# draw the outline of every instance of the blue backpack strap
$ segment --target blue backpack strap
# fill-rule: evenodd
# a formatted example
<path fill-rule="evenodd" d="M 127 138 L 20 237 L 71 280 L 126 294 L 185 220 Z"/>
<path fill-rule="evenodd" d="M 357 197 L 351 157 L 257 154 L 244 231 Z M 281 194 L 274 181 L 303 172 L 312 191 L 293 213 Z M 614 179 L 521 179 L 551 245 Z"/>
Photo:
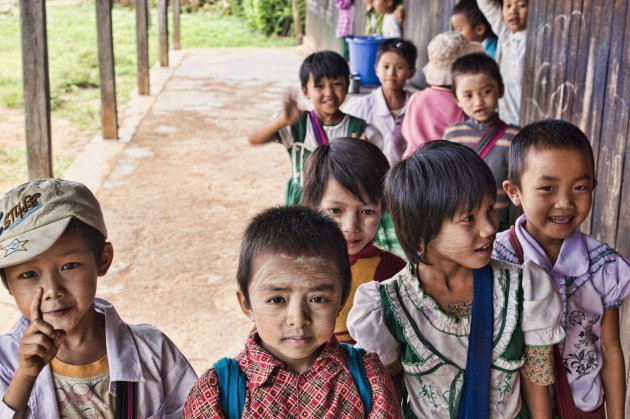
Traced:
<path fill-rule="evenodd" d="M 341 346 L 348 355 L 348 366 L 353 379 L 357 388 L 365 409 L 365 416 L 366 418 L 372 409 L 372 390 L 366 373 L 363 359 L 365 351 L 359 348 L 355 348 L 345 343 L 341 343 Z"/>
<path fill-rule="evenodd" d="M 218 379 L 218 384 L 222 409 L 227 419 L 240 419 L 245 404 L 246 390 L 246 378 L 236 359 L 224 357 L 217 361 L 213 366 L 216 372 Z"/>

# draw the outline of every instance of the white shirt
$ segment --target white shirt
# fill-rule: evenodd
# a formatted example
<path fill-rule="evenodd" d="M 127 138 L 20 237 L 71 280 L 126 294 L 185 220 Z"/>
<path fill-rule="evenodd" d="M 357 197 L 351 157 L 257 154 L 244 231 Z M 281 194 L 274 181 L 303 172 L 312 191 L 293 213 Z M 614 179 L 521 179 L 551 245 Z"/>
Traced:
<path fill-rule="evenodd" d="M 499 114 L 502 120 L 509 124 L 520 125 L 520 112 L 522 96 L 522 85 L 526 47 L 527 30 L 513 33 L 504 22 L 502 16 L 501 6 L 493 0 L 478 0 L 478 5 L 498 37 L 496 59 L 499 65 L 505 88 L 504 96 L 499 101 Z"/>
<path fill-rule="evenodd" d="M 388 107 L 381 86 L 367 95 L 359 97 L 353 97 L 345 102 L 342 106 L 342 111 L 346 113 L 365 120 L 367 124 L 365 134 L 368 140 L 379 147 L 383 152 L 391 165 L 400 160 L 402 155 L 406 149 L 407 144 L 399 128 L 395 131 L 396 123 L 401 124 L 405 114 L 407 104 L 410 94 L 406 92 L 406 98 L 404 107 L 399 111 L 398 115 L 394 117 Z"/>
<path fill-rule="evenodd" d="M 104 300 L 96 298 L 94 303 L 96 311 L 105 315 L 106 349 L 109 363 L 110 385 L 110 393 L 115 394 L 115 381 L 138 382 L 137 418 L 181 418 L 184 403 L 188 393 L 198 377 L 187 360 L 170 340 L 162 332 L 150 325 L 128 325 L 122 321 L 112 304 Z M 50 368 L 48 364 L 41 372 L 36 381 L 29 399 L 26 418 L 59 419 L 56 395 Z M 12 331 L 0 336 L 0 394 L 4 395 L 12 379 L 19 362 L 18 351 L 19 343 L 30 321 L 22 316 L 18 321 Z M 0 400 L 0 418 L 12 418 L 15 412 Z"/>

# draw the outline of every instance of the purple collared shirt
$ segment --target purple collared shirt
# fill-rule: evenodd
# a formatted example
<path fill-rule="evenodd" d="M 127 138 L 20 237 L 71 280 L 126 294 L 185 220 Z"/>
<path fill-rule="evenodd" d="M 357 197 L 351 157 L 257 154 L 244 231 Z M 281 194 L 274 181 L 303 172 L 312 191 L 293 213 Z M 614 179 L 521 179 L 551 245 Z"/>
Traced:
<path fill-rule="evenodd" d="M 564 343 L 560 345 L 568 380 L 576 407 L 584 411 L 593 411 L 603 403 L 603 390 L 600 372 L 603 364 L 602 355 L 601 322 L 603 314 L 606 309 L 619 307 L 630 292 L 630 262 L 607 245 L 577 230 L 563 241 L 557 261 L 553 266 L 543 249 L 525 229 L 526 218 L 523 214 L 515 223 L 516 234 L 523 249 L 524 259 L 534 261 L 550 274 L 563 302 L 564 313 L 562 323 L 567 335 Z M 514 263 L 519 263 L 509 240 L 509 232 L 498 233 L 494 246 L 493 257 Z"/>

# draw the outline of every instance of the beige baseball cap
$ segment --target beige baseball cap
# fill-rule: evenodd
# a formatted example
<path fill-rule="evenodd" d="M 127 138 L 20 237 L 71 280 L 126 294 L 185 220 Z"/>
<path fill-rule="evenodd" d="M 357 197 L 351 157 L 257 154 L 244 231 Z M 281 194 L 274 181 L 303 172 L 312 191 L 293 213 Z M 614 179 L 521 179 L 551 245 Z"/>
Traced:
<path fill-rule="evenodd" d="M 86 186 L 80 183 L 59 179 L 38 179 L 21 185 L 7 192 L 0 200 L 0 268 L 16 265 L 27 261 L 39 255 L 52 247 L 64 232 L 73 217 L 93 227 L 107 237 L 107 233 L 101 208 L 96 198 Z"/>

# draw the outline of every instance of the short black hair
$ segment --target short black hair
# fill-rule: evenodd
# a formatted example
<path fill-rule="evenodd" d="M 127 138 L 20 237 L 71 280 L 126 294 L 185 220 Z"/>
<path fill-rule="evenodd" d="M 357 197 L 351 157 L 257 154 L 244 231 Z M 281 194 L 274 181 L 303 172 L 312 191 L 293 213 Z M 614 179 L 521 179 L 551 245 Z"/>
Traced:
<path fill-rule="evenodd" d="M 498 64 L 491 57 L 484 53 L 471 53 L 458 58 L 452 65 L 452 81 L 451 88 L 454 95 L 456 95 L 457 83 L 460 76 L 467 74 L 477 74 L 484 73 L 493 79 L 498 83 L 500 91 L 499 92 L 502 96 L 504 89 L 504 85 Z"/>
<path fill-rule="evenodd" d="M 485 16 L 479 8 L 476 0 L 462 0 L 455 4 L 451 12 L 451 16 L 458 14 L 463 14 L 470 23 L 473 28 L 476 28 L 480 24 L 484 25 L 486 29 L 484 33 L 484 37 L 489 37 L 496 38 L 496 36 L 492 30 L 491 26 Z"/>
<path fill-rule="evenodd" d="M 343 234 L 333 219 L 318 211 L 310 208 L 298 206 L 283 206 L 266 209 L 254 217 L 246 228 L 241 245 L 237 276 L 237 281 L 239 289 L 243 294 L 248 305 L 250 304 L 248 287 L 253 274 L 253 261 L 258 256 L 268 254 L 280 254 L 292 257 L 304 256 L 324 258 L 336 266 L 342 283 L 342 303 L 346 300 L 351 288 L 351 274 L 346 242 Z"/>
<path fill-rule="evenodd" d="M 438 235 L 444 221 L 451 220 L 461 211 L 469 212 L 480 206 L 485 197 L 496 198 L 496 184 L 493 174 L 485 162 L 471 149 L 463 145 L 447 141 L 438 140 L 430 142 L 406 159 L 395 164 L 387 175 L 385 185 L 385 196 L 386 206 L 393 220 L 397 236 L 408 260 L 414 265 L 421 263 L 427 264 L 426 254 L 420 255 L 418 250 L 422 247 L 427 248 L 428 244 Z"/>
<path fill-rule="evenodd" d="M 320 82 L 322 78 L 326 77 L 331 78 L 343 77 L 346 82 L 346 87 L 350 86 L 349 85 L 350 69 L 345 59 L 339 54 L 333 51 L 326 50 L 314 53 L 308 56 L 303 62 L 299 71 L 299 76 L 302 87 L 306 87 L 309 79 L 309 75 L 312 75 L 313 80 L 316 84 Z"/>
<path fill-rule="evenodd" d="M 100 231 L 93 227 L 76 218 L 72 218 L 68 224 L 62 235 L 68 234 L 75 234 L 77 233 L 81 235 L 85 243 L 94 255 L 97 264 L 100 262 L 106 241 L 105 236 Z M 0 269 L 0 278 L 5 288 L 8 288 L 4 269 Z"/>
<path fill-rule="evenodd" d="M 527 125 L 521 129 L 512 141 L 509 151 L 509 159 L 508 178 L 514 186 L 520 189 L 522 176 L 526 169 L 526 162 L 527 154 L 530 149 L 534 148 L 538 150 L 561 149 L 573 150 L 583 152 L 590 159 L 593 178 L 595 181 L 595 169 L 593 149 L 587 137 L 581 129 L 569 122 L 562 120 L 547 119 L 535 122 Z"/>
<path fill-rule="evenodd" d="M 304 173 L 304 183 L 302 195 L 302 201 L 304 205 L 314 208 L 319 207 L 329 180 L 334 180 L 342 187 L 350 192 L 362 202 L 366 199 L 370 200 L 364 203 L 378 204 L 383 199 L 383 188 L 385 176 L 390 167 L 387 158 L 377 146 L 367 141 L 354 138 L 338 138 L 326 145 L 320 146 L 309 156 Z"/>
<path fill-rule="evenodd" d="M 410 68 L 415 68 L 418 54 L 416 46 L 412 42 L 399 38 L 391 38 L 383 41 L 379 47 L 376 62 L 377 65 L 382 55 L 387 52 L 393 52 L 401 56 L 408 64 Z"/>

